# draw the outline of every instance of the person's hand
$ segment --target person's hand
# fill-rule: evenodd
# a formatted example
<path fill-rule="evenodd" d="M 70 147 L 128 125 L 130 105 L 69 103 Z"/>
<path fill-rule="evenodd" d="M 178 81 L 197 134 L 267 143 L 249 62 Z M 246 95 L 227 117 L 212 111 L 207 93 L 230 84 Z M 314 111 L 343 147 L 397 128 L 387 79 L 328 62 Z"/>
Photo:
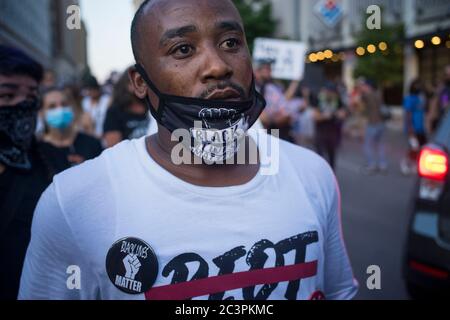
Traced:
<path fill-rule="evenodd" d="M 124 268 L 125 266 L 126 272 L 125 277 L 134 280 L 136 275 L 138 272 L 141 266 L 141 264 L 139 260 L 135 254 L 128 254 L 123 260 Z"/>
<path fill-rule="evenodd" d="M 300 82 L 300 80 L 292 80 L 288 88 L 285 93 L 285 98 L 286 100 L 290 100 L 293 99 L 298 89 Z"/>
<path fill-rule="evenodd" d="M 260 118 L 259 118 L 261 122 L 266 129 L 270 128 L 271 120 L 270 116 L 267 111 L 263 111 L 260 116 Z"/>
<path fill-rule="evenodd" d="M 85 160 L 85 158 L 77 154 L 69 154 L 67 157 L 69 163 L 76 165 L 83 163 Z"/>
<path fill-rule="evenodd" d="M 346 111 L 341 109 L 342 110 L 338 110 L 337 113 L 337 118 L 340 120 L 346 120 L 344 119 L 348 116 L 347 115 Z"/>
<path fill-rule="evenodd" d="M 322 114 L 322 119 L 324 120 L 328 120 L 332 119 L 333 115 L 333 113 L 329 111 L 324 111 Z"/>
<path fill-rule="evenodd" d="M 420 145 L 416 135 L 414 134 L 410 134 L 409 139 L 409 144 L 412 151 L 419 151 L 420 147 Z"/>
<path fill-rule="evenodd" d="M 289 126 L 290 125 L 292 120 L 290 116 L 287 112 L 282 109 L 283 110 L 279 110 L 274 116 L 273 120 L 276 126 L 280 128 L 283 127 Z"/>

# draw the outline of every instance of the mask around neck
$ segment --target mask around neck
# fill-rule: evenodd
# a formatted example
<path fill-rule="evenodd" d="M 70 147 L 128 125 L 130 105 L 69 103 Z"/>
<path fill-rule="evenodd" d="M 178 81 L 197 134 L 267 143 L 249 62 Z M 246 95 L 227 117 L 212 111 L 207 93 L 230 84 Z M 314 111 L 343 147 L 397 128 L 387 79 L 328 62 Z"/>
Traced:
<path fill-rule="evenodd" d="M 176 96 L 161 93 L 151 80 L 145 70 L 140 64 L 135 64 L 137 70 L 151 90 L 156 94 L 159 99 L 158 109 L 153 107 L 147 95 L 146 100 L 151 113 L 158 123 L 172 133 L 176 130 L 183 129 L 189 131 L 190 141 L 183 140 L 183 144 L 194 154 L 205 161 L 215 163 L 224 161 L 232 157 L 238 152 L 241 141 L 250 127 L 256 122 L 266 105 L 264 98 L 257 92 L 253 80 L 249 99 L 241 101 L 225 101 Z"/>

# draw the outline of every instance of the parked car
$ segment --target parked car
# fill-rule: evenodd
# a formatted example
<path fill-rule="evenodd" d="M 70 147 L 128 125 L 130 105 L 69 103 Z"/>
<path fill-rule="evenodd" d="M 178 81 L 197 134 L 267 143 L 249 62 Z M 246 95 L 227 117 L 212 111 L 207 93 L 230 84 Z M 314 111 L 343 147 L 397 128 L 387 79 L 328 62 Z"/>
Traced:
<path fill-rule="evenodd" d="M 411 203 L 411 217 L 406 242 L 404 258 L 404 276 L 408 290 L 412 298 L 427 298 L 450 297 L 450 175 L 449 170 L 450 148 L 450 111 L 442 121 L 436 133 L 427 145 L 422 148 L 417 165 L 418 175 L 417 183 Z"/>

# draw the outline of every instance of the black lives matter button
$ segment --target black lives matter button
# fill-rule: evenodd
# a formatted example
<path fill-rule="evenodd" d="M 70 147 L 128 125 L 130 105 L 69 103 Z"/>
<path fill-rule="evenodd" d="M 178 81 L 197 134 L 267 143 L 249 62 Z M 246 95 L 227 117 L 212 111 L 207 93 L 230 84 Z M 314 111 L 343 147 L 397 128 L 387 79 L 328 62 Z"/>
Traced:
<path fill-rule="evenodd" d="M 114 285 L 123 292 L 130 294 L 140 294 L 146 292 L 152 287 L 156 280 L 158 272 L 158 263 L 157 258 L 152 248 L 145 242 L 137 238 L 129 237 L 118 240 L 112 245 L 108 252 L 106 259 L 106 267 L 109 278 Z"/>

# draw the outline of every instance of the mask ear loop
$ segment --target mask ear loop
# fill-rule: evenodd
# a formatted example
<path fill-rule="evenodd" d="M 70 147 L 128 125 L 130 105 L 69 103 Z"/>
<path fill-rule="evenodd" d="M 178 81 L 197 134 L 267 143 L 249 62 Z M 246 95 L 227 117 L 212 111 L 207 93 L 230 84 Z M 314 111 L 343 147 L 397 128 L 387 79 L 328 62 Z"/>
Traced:
<path fill-rule="evenodd" d="M 158 110 L 155 109 L 152 104 L 149 97 L 148 98 L 148 94 L 145 99 L 146 101 L 149 106 L 150 111 L 152 115 L 157 121 L 157 122 L 161 122 L 162 114 L 164 107 L 163 99 L 164 100 L 162 93 L 161 95 L 161 93 L 149 78 L 147 73 L 141 64 L 137 63 L 136 62 L 135 67 L 137 71 L 143 78 L 145 82 L 154 93 L 158 96 L 159 100 L 159 106 Z"/>

